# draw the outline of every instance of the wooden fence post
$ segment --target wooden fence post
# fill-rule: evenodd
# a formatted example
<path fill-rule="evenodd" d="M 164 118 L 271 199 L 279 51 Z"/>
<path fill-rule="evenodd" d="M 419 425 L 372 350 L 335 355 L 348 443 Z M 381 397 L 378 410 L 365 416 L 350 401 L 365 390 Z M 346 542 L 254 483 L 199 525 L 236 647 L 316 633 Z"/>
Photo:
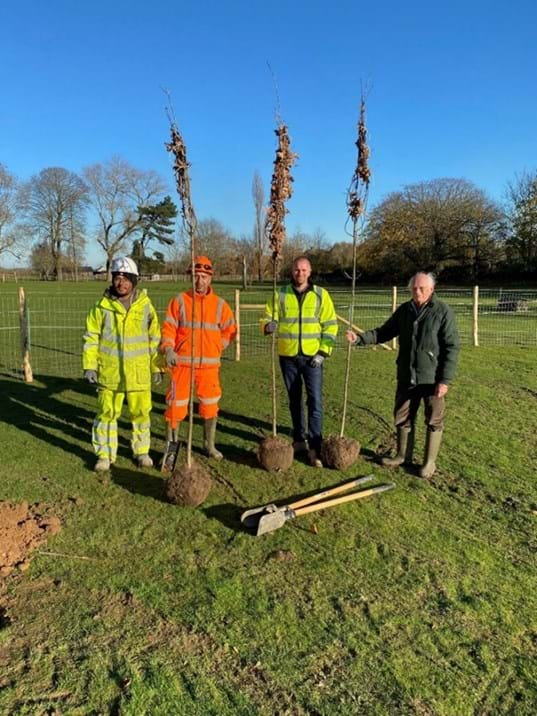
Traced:
<path fill-rule="evenodd" d="M 396 311 L 397 307 L 397 286 L 392 286 L 392 314 Z M 395 336 L 392 340 L 392 346 L 393 350 L 397 350 L 397 339 Z"/>
<path fill-rule="evenodd" d="M 22 363 L 24 379 L 27 383 L 33 382 L 33 374 L 30 361 L 29 321 L 29 316 L 27 303 L 26 301 L 24 287 L 19 287 L 19 310 Z"/>
<path fill-rule="evenodd" d="M 240 361 L 240 301 L 240 289 L 235 289 L 234 309 L 236 326 L 237 330 L 235 341 L 235 361 Z"/>
<path fill-rule="evenodd" d="M 479 286 L 475 285 L 473 289 L 473 344 L 475 347 L 479 347 L 478 326 L 478 318 L 479 296 Z"/>

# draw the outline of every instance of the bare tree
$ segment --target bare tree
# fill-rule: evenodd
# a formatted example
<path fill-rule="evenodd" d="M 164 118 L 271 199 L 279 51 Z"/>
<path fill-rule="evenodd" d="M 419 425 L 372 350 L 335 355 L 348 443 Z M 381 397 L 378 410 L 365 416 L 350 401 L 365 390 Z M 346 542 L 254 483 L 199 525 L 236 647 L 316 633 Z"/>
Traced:
<path fill-rule="evenodd" d="M 50 254 L 52 268 L 51 272 L 54 279 L 61 280 L 64 263 L 65 249 L 71 238 L 71 228 L 73 220 L 77 221 L 80 227 L 83 227 L 87 205 L 87 186 L 77 174 L 60 167 L 51 167 L 43 170 L 37 175 L 31 178 L 25 187 L 23 204 L 28 222 L 34 236 L 42 246 L 46 246 Z"/>
<path fill-rule="evenodd" d="M 22 241 L 20 227 L 16 226 L 18 197 L 18 187 L 16 179 L 7 169 L 4 165 L 0 163 L 0 254 L 7 253 L 19 258 L 18 250 L 20 249 Z"/>
<path fill-rule="evenodd" d="M 510 236 L 508 242 L 509 249 L 514 263 L 520 265 L 523 271 L 533 271 L 537 269 L 537 170 L 530 173 L 526 172 L 516 178 L 516 180 L 508 185 L 508 206 L 507 211 L 510 222 Z"/>
<path fill-rule="evenodd" d="M 98 228 L 96 234 L 96 241 L 102 248 L 106 256 L 106 263 L 109 280 L 111 263 L 115 255 L 124 250 L 126 241 L 140 226 L 141 219 L 138 207 L 148 205 L 164 192 L 166 187 L 164 180 L 155 171 L 143 171 L 136 168 L 120 157 L 115 157 L 103 164 L 99 163 L 86 167 L 83 172 L 84 178 L 89 187 L 90 200 L 98 218 Z"/>
<path fill-rule="evenodd" d="M 255 210 L 254 241 L 258 281 L 261 282 L 263 274 L 263 256 L 265 249 L 264 220 L 264 189 L 261 177 L 256 170 L 252 184 L 252 197 L 254 202 Z"/>

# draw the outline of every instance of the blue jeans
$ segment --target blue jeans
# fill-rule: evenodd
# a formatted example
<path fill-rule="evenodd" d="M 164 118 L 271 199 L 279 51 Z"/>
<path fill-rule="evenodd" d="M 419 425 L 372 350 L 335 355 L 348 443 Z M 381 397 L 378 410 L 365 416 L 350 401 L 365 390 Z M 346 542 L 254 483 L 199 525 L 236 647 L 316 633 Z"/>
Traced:
<path fill-rule="evenodd" d="M 279 357 L 283 378 L 289 397 L 289 405 L 293 426 L 293 441 L 298 442 L 303 441 L 307 438 L 310 447 L 319 451 L 322 440 L 322 420 L 323 416 L 322 405 L 323 366 L 317 367 L 311 367 L 311 356 L 298 355 L 294 357 Z M 303 384 L 305 389 L 308 414 L 308 429 L 306 435 L 302 394 Z"/>

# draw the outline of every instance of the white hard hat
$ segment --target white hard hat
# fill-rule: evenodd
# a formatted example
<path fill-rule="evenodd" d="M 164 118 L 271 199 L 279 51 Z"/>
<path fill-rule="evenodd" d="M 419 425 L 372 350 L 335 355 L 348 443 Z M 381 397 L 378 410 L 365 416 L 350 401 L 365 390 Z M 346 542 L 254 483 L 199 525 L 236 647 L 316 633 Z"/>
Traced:
<path fill-rule="evenodd" d="M 139 276 L 138 268 L 135 262 L 129 257 L 117 257 L 112 262 L 111 269 L 111 273 L 118 273 L 131 274 L 135 276 Z"/>

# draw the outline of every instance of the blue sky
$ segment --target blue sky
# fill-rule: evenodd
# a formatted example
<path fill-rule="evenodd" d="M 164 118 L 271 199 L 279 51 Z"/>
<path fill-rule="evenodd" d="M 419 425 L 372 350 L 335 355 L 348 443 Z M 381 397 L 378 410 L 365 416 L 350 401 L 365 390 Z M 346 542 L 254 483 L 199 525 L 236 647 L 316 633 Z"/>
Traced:
<path fill-rule="evenodd" d="M 465 177 L 501 201 L 507 181 L 537 165 L 537 41 L 537 4 L 531 0 L 505 2 L 379 2 L 375 3 L 299 1 L 274 3 L 240 0 L 228 2 L 114 1 L 102 2 L 4 0 L 0 7 L 0 161 L 23 181 L 47 166 L 62 166 L 78 173 L 84 166 L 120 155 L 139 168 L 158 170 L 169 182 L 172 195 L 174 191 L 170 157 L 163 148 L 169 134 L 162 86 L 171 90 L 177 119 L 189 152 L 194 207 L 200 218 L 216 217 L 237 236 L 251 231 L 254 217 L 250 186 L 256 169 L 261 175 L 268 195 L 275 145 L 275 92 L 268 61 L 277 79 L 282 116 L 289 126 L 294 150 L 301 156 L 295 171 L 295 193 L 289 204 L 288 231 L 323 229 L 331 242 L 345 240 L 345 194 L 355 166 L 356 123 L 362 82 L 368 85 L 368 125 L 373 175 L 369 206 L 405 184 L 438 177 Z M 97 263 L 100 253 L 90 249 L 88 259 Z"/>

